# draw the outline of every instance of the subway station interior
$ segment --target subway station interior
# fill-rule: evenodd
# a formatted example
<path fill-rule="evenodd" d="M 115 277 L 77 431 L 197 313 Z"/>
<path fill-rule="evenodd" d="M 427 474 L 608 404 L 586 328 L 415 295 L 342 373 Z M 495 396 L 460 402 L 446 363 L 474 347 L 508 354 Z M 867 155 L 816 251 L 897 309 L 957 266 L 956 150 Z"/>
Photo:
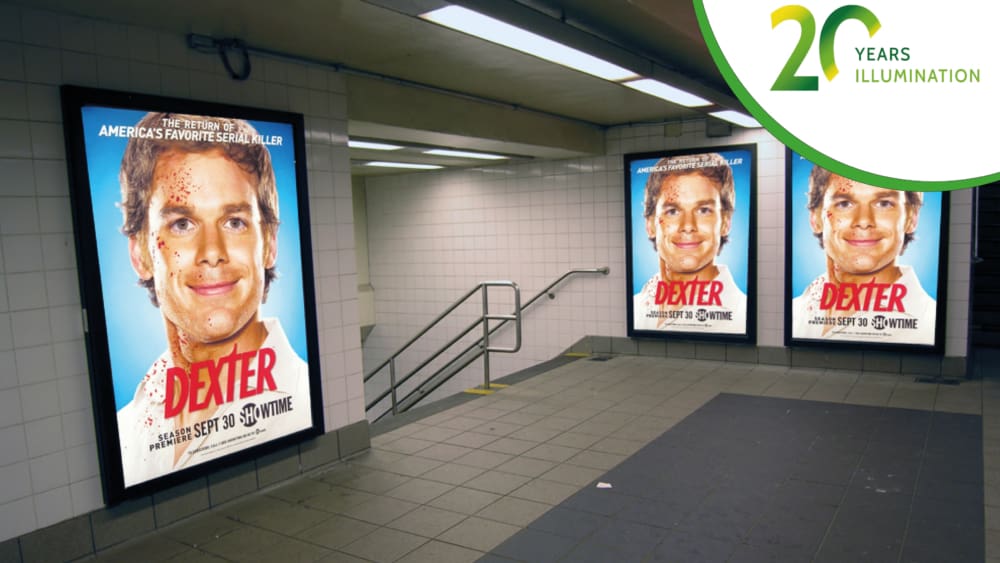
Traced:
<path fill-rule="evenodd" d="M 1000 349 L 998 192 L 988 185 L 922 198 L 923 209 L 899 195 L 909 236 L 897 263 L 934 273 L 921 279 L 937 317 L 918 337 L 883 342 L 793 335 L 793 270 L 804 268 L 806 253 L 833 264 L 810 207 L 792 206 L 793 153 L 749 116 L 712 59 L 690 0 L 350 0 L 270 2 L 0 0 L 0 562 L 101 561 L 532 562 L 551 561 L 808 562 L 1000 562 Z M 284 145 L 295 196 L 281 197 L 281 224 L 298 248 L 273 235 L 255 248 L 269 269 L 263 307 L 277 307 L 300 262 L 302 319 L 307 361 L 308 400 L 274 408 L 308 407 L 312 426 L 189 466 L 133 481 L 118 450 L 138 372 L 122 402 L 109 358 L 118 347 L 154 346 L 141 371 L 163 350 L 162 319 L 171 331 L 165 289 L 133 285 L 152 266 L 121 222 L 124 203 L 84 220 L 85 189 L 119 191 L 118 155 L 103 181 L 82 171 L 84 136 L 68 101 L 79 90 L 121 101 L 124 92 L 154 106 L 232 108 L 237 116 L 297 115 L 294 135 L 261 138 L 275 156 Z M 722 206 L 723 246 L 744 249 L 742 267 L 731 264 L 746 297 L 740 330 L 639 328 L 641 287 L 665 274 L 638 271 L 640 252 L 656 265 L 660 225 L 642 208 L 644 180 L 660 156 L 746 151 L 747 159 L 731 158 L 741 216 Z M 612 68 L 583 71 L 498 43 L 521 33 Z M 117 326 L 92 306 L 103 282 L 102 304 L 125 319 L 153 315 L 153 329 Z M 97 244 L 120 254 L 119 288 L 112 291 Z M 484 18 L 489 40 L 455 28 L 455 13 Z M 132 140 L 135 121 L 105 124 Z M 872 298 L 888 310 L 903 293 Z M 792 244 L 804 228 L 808 252 Z M 187 210 L 176 204 L 149 221 Z M 298 209 L 298 238 L 288 218 Z"/>

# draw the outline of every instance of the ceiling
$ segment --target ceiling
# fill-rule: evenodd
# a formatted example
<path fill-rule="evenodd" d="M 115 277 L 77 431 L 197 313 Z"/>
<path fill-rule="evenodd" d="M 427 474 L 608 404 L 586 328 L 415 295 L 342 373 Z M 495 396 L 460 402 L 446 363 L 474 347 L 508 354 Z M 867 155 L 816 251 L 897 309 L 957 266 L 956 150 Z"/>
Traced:
<path fill-rule="evenodd" d="M 349 133 L 351 137 L 501 153 L 517 158 L 560 158 L 604 154 L 603 130 L 610 126 L 702 118 L 705 110 L 742 109 L 716 68 L 700 34 L 691 0 L 458 0 L 454 2 L 569 45 L 640 73 L 679 86 L 716 103 L 711 108 L 689 109 L 419 19 L 415 15 L 448 4 L 442 0 L 245 0 L 233 3 L 222 0 L 88 0 L 32 0 L 31 6 L 184 34 L 192 33 L 218 39 L 237 38 L 247 44 L 251 57 L 279 56 L 337 66 L 344 72 L 348 89 Z M 385 152 L 351 150 L 355 174 L 375 174 L 377 169 L 359 166 L 369 159 L 386 159 Z M 478 165 L 484 161 L 449 158 L 438 160 L 413 150 L 407 160 L 463 166 Z"/>

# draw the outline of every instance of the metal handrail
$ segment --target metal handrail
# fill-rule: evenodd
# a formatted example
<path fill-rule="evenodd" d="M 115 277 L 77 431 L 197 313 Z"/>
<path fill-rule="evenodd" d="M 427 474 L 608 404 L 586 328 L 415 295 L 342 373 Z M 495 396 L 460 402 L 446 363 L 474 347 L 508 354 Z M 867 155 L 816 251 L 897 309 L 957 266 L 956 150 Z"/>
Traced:
<path fill-rule="evenodd" d="M 379 371 L 383 368 L 415 342 L 466 300 L 480 289 L 482 284 L 479 284 L 457 300 L 440 314 L 423 329 L 402 346 L 387 359 L 363 378 L 364 383 L 368 381 Z"/>
<path fill-rule="evenodd" d="M 516 305 L 515 315 L 491 315 L 489 319 L 484 318 L 488 313 L 476 320 L 447 343 L 432 354 L 397 382 L 395 376 L 395 358 L 476 292 L 483 288 L 484 294 L 484 307 L 487 306 L 485 284 L 501 284 L 506 285 L 513 282 L 483 282 L 468 292 L 444 311 L 416 335 L 363 378 L 367 382 L 386 366 L 390 365 L 390 387 L 381 393 L 365 407 L 368 411 L 391 394 L 393 398 L 393 407 L 380 415 L 376 421 L 391 412 L 396 414 L 398 405 L 405 405 L 415 393 L 420 392 L 423 385 L 448 369 L 474 349 L 479 348 L 478 352 L 466 360 L 452 375 L 463 369 L 480 356 L 490 351 L 501 351 L 505 352 L 518 351 L 521 341 L 520 319 L 516 324 L 516 343 L 513 350 L 492 348 L 487 351 L 489 336 L 499 330 L 543 296 L 555 297 L 550 292 L 553 288 L 569 277 L 576 274 L 595 273 L 606 275 L 610 272 L 609 267 L 585 269 L 571 269 L 540 291 L 522 306 Z M 481 322 L 484 327 L 484 336 L 470 345 L 427 378 L 417 388 L 410 391 L 399 401 L 396 396 L 396 389 L 400 387 L 449 348 L 468 334 Z M 450 376 L 435 383 L 431 389 L 423 392 L 424 396 L 434 391 L 450 378 Z M 489 368 L 488 360 L 484 366 L 484 386 L 489 387 Z M 498 320 L 503 321 L 492 328 L 488 328 L 488 320 Z M 519 291 L 515 291 L 515 299 L 519 304 Z"/>
<path fill-rule="evenodd" d="M 482 339 L 479 339 L 468 346 L 432 374 L 425 379 L 425 383 L 434 380 L 439 374 L 452 370 L 453 374 L 459 372 L 482 355 L 482 350 L 464 360 L 467 354 L 477 348 L 481 348 Z M 598 273 L 606 275 L 610 272 L 608 267 L 590 269 L 575 269 L 568 272 L 547 286 L 521 307 L 522 312 L 543 296 L 547 295 L 554 298 L 549 292 L 560 283 L 572 275 L 586 273 Z M 423 384 L 412 390 L 399 400 L 399 404 L 406 405 L 415 394 L 428 395 L 437 389 L 451 377 L 435 382 L 430 389 L 422 389 Z M 436 357 L 435 355 L 410 372 L 399 384 L 400 385 L 407 379 L 414 375 Z M 389 395 L 390 391 L 387 389 L 366 408 L 370 408 Z M 490 329 L 491 335 L 506 325 L 506 320 Z M 374 421 L 376 422 L 391 411 L 387 410 Z M 463 361 L 462 365 L 452 368 L 460 361 Z M 472 329 L 470 328 L 460 336 L 463 336 Z M 418 401 L 423 397 L 419 397 L 413 403 Z"/>
<path fill-rule="evenodd" d="M 518 328 L 518 341 L 516 349 L 487 348 L 486 352 L 494 351 L 501 352 L 516 352 L 520 346 L 520 321 L 521 317 L 520 302 L 520 290 L 515 282 L 504 280 L 481 282 L 455 302 L 442 313 L 374 370 L 364 377 L 365 383 L 388 364 L 389 368 L 390 384 L 389 389 L 367 405 L 366 410 L 370 409 L 384 399 L 387 394 L 391 394 L 393 415 L 398 413 L 398 399 L 396 393 L 399 386 L 406 382 L 418 370 L 413 370 L 400 381 L 396 381 L 395 361 L 398 356 L 417 340 L 478 291 L 483 290 L 483 313 L 474 323 L 423 362 L 420 368 L 431 362 L 435 358 L 481 323 L 487 323 L 491 320 L 497 319 L 514 320 Z M 490 315 L 488 307 L 488 287 L 503 286 L 513 288 L 515 300 L 515 309 L 513 315 Z M 488 364 L 485 368 L 488 375 Z"/>

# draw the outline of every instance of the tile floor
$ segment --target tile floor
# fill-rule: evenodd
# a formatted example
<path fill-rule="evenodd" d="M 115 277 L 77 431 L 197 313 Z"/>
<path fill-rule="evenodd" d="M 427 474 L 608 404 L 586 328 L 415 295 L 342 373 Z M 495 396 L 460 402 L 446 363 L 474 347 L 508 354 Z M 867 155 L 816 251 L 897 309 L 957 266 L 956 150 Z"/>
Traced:
<path fill-rule="evenodd" d="M 617 355 L 606 362 L 580 359 L 518 383 L 489 396 L 479 397 L 373 437 L 371 450 L 343 463 L 227 505 L 88 558 L 97 561 L 323 561 L 359 561 L 450 562 L 503 560 L 493 551 L 543 518 L 552 532 L 571 539 L 583 526 L 566 517 L 574 509 L 559 505 L 579 493 L 721 393 L 887 407 L 982 416 L 983 507 L 985 560 L 1000 563 L 1000 379 L 973 380 L 957 385 L 918 383 L 906 376 Z M 713 551 L 714 543 L 699 544 L 707 560 L 737 560 Z M 558 553 L 517 553 L 507 553 L 534 561 L 557 557 Z M 603 555 L 595 550 L 590 560 L 601 560 Z"/>

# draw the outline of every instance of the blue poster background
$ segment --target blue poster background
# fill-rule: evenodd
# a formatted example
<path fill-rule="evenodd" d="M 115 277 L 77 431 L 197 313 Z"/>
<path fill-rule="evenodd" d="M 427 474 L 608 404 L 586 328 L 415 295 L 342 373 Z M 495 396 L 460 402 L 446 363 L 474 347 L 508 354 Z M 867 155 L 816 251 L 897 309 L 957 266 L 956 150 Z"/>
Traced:
<path fill-rule="evenodd" d="M 753 154 L 747 149 L 729 150 L 722 147 L 716 152 L 729 161 L 742 157 L 742 164 L 731 165 L 734 178 L 735 208 L 729 237 L 715 263 L 728 265 L 735 282 L 742 292 L 747 294 L 748 258 L 750 221 L 749 215 L 752 162 Z M 645 283 L 659 271 L 659 259 L 656 251 L 646 235 L 643 207 L 644 194 L 649 172 L 639 173 L 641 169 L 655 165 L 660 157 L 648 158 L 630 162 L 630 201 L 632 236 L 631 245 L 633 278 L 630 282 L 633 295 L 639 292 Z"/>
<path fill-rule="evenodd" d="M 791 298 L 798 297 L 810 283 L 827 269 L 826 256 L 811 228 L 807 206 L 810 174 L 815 164 L 790 150 L 791 166 L 791 211 L 792 223 L 789 227 L 792 235 L 790 267 L 791 283 Z M 914 239 L 897 260 L 897 264 L 912 266 L 921 285 L 931 298 L 937 300 L 942 197 L 942 192 L 925 192 Z"/>
<path fill-rule="evenodd" d="M 134 126 L 147 112 L 138 110 L 89 106 L 82 109 L 85 147 L 93 210 L 99 266 L 103 293 L 116 411 L 131 400 L 139 382 L 152 364 L 166 349 L 165 327 L 160 312 L 149 300 L 147 290 L 137 284 L 138 278 L 130 263 L 127 238 L 122 234 L 121 192 L 118 177 L 121 161 L 128 139 L 98 135 L 102 125 Z M 247 120 L 262 135 L 281 136 L 283 143 L 268 146 L 276 178 L 279 201 L 280 224 L 278 235 L 277 279 L 271 283 L 266 302 L 261 306 L 261 318 L 278 317 L 295 352 L 308 364 L 301 256 L 293 129 L 290 124 Z"/>

